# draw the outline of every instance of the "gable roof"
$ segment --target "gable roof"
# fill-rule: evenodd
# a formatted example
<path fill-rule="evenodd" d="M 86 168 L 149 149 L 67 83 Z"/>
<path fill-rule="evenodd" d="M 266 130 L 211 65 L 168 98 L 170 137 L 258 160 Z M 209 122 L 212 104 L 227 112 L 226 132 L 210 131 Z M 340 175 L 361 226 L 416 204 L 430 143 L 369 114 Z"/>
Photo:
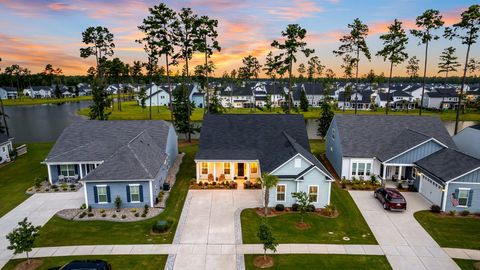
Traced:
<path fill-rule="evenodd" d="M 445 148 L 430 155 L 414 163 L 418 166 L 443 182 L 447 182 L 473 170 L 480 169 L 480 160 L 468 155 L 452 149 Z"/>
<path fill-rule="evenodd" d="M 3 144 L 11 140 L 12 138 L 6 135 L 6 133 L 0 133 L 0 144 Z"/>
<path fill-rule="evenodd" d="M 306 130 L 305 122 L 303 115 L 297 114 L 288 115 L 282 114 L 230 114 L 218 115 L 208 114 L 204 116 L 198 151 L 196 155 L 195 159 L 200 160 L 259 160 L 262 170 L 266 172 L 271 172 L 294 156 L 300 154 L 317 166 L 326 173 L 328 173 L 323 166 L 310 152 L 310 148 Z"/>
<path fill-rule="evenodd" d="M 404 141 L 400 136 L 401 134 L 408 135 L 410 139 L 417 141 L 422 141 L 422 135 L 434 138 L 440 142 L 451 148 L 456 148 L 454 143 L 439 117 L 427 116 L 385 115 L 360 115 L 338 114 L 334 118 L 337 124 L 338 132 L 342 146 L 343 156 L 352 157 L 366 157 L 366 158 L 391 156 L 392 154 L 387 147 L 394 143 L 392 150 L 398 151 L 410 145 L 409 141 Z M 406 133 L 405 129 L 411 130 Z"/>
<path fill-rule="evenodd" d="M 390 138 L 390 142 L 382 144 L 377 156 L 381 161 L 386 161 L 396 156 L 397 155 L 417 146 L 420 144 L 425 142 L 431 139 L 431 137 L 417 131 L 406 128 L 406 129 L 400 131 L 397 136 Z"/>
<path fill-rule="evenodd" d="M 169 130 L 171 124 L 164 121 L 102 121 L 86 120 L 73 123 L 64 130 L 44 161 L 48 163 L 63 162 L 90 162 L 95 161 L 104 162 L 82 180 L 86 181 L 93 180 L 114 180 L 153 179 L 166 159 L 166 147 Z"/>

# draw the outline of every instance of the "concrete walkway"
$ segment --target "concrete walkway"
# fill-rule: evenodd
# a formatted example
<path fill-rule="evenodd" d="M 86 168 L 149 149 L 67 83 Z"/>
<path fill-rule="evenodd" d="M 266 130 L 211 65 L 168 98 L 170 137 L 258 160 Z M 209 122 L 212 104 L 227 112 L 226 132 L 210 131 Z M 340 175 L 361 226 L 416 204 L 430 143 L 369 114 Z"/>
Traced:
<path fill-rule="evenodd" d="M 76 192 L 43 193 L 33 195 L 15 208 L 0 218 L 0 269 L 11 259 L 13 254 L 7 247 L 9 244 L 6 235 L 19 225 L 17 223 L 27 217 L 30 222 L 35 225 L 43 225 L 51 219 L 55 213 L 63 209 L 70 208 L 78 208 L 84 201 L 83 193 L 83 188 Z"/>
<path fill-rule="evenodd" d="M 414 269 L 425 270 L 455 270 L 460 269 L 450 257 L 448 253 L 443 250 L 415 219 L 413 214 L 418 211 L 428 209 L 431 205 L 420 194 L 411 192 L 404 192 L 403 194 L 407 201 L 407 211 L 403 212 L 392 212 L 384 210 L 380 204 L 373 196 L 373 192 L 369 191 L 349 191 L 353 198 L 394 270 L 410 270 Z"/>

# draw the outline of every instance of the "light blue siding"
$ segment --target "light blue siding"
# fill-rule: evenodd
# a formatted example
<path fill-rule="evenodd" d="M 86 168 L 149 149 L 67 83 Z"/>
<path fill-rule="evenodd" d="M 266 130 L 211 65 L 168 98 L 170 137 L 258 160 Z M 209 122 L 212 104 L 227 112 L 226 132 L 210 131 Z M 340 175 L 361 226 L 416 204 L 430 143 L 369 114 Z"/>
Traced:
<path fill-rule="evenodd" d="M 444 148 L 443 146 L 432 140 L 419 146 L 387 162 L 387 163 L 394 164 L 412 164 L 417 161 L 438 151 Z"/>
<path fill-rule="evenodd" d="M 123 182 L 87 182 L 84 188 L 86 188 L 88 205 L 89 205 L 93 208 L 114 208 L 115 206 L 114 202 L 116 197 L 119 196 L 123 202 L 121 207 L 126 208 L 143 208 L 146 203 L 151 207 L 150 196 L 149 181 L 125 181 Z M 130 184 L 138 184 L 142 185 L 143 191 L 143 202 L 137 203 L 129 203 L 127 198 L 127 194 L 126 187 Z M 94 192 L 94 187 L 97 185 L 106 185 L 110 187 L 110 203 L 103 204 L 95 203 Z"/>
<path fill-rule="evenodd" d="M 178 137 L 173 126 L 173 125 L 170 126 L 166 145 L 166 153 L 168 156 L 168 167 L 172 166 L 178 154 Z"/>
<path fill-rule="evenodd" d="M 204 106 L 204 100 L 203 96 L 194 95 L 192 98 L 193 103 L 194 101 L 195 106 L 199 108 L 203 108 Z"/>
<path fill-rule="evenodd" d="M 476 170 L 455 180 L 452 182 L 465 182 L 480 183 L 480 168 Z"/>
<path fill-rule="evenodd" d="M 467 210 L 473 213 L 480 213 L 480 185 L 478 184 L 462 184 L 451 182 L 448 186 L 448 194 L 446 194 L 447 198 L 446 204 L 445 207 L 445 211 L 447 212 L 451 210 L 455 210 L 458 212 L 465 210 Z M 458 188 L 469 188 L 473 191 L 471 199 L 471 206 L 469 207 L 454 207 L 451 201 L 452 194 L 455 194 L 456 189 L 460 189 Z"/>
<path fill-rule="evenodd" d="M 340 134 L 339 134 L 335 118 L 334 118 L 331 123 L 326 136 L 326 154 L 327 158 L 334 168 L 338 175 L 342 175 L 342 148 L 340 140 Z"/>
<path fill-rule="evenodd" d="M 284 175 L 282 176 L 289 175 L 293 175 L 293 176 L 297 175 L 302 172 L 306 169 L 312 165 L 307 160 L 300 156 L 296 156 L 298 157 L 294 158 L 285 164 L 284 164 L 276 170 L 273 174 L 279 176 Z M 302 165 L 298 168 L 295 167 L 295 159 L 297 159 L 298 158 L 301 160 L 300 165 Z"/>
<path fill-rule="evenodd" d="M 60 174 L 60 165 L 48 165 L 46 166 L 50 166 L 51 177 L 53 185 L 54 184 L 58 184 L 58 178 Z M 79 167 L 80 169 L 79 165 L 74 165 L 75 167 L 75 174 L 77 174 L 80 178 Z"/>

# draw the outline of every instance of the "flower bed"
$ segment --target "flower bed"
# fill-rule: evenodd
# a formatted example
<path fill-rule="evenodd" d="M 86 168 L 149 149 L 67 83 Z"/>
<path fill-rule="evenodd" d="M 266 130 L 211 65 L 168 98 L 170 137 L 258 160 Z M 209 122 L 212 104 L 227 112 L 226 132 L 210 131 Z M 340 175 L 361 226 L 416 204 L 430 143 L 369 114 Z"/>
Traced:
<path fill-rule="evenodd" d="M 244 189 L 261 189 L 261 184 L 258 182 L 254 183 L 249 181 L 245 181 L 247 182 L 244 182 Z"/>
<path fill-rule="evenodd" d="M 114 209 L 99 209 L 85 208 L 83 204 L 80 209 L 65 209 L 58 212 L 56 215 L 64 219 L 80 221 L 84 220 L 88 221 L 95 220 L 105 220 L 119 222 L 131 222 L 143 220 L 151 218 L 157 216 L 164 210 L 160 208 L 152 208 L 148 207 L 140 208 L 122 208 L 118 210 L 113 208 Z"/>
<path fill-rule="evenodd" d="M 44 180 L 44 181 L 36 179 L 34 184 L 35 185 L 26 190 L 26 194 L 31 195 L 37 193 L 47 193 L 68 192 L 75 192 L 83 186 L 79 183 L 70 184 L 64 183 L 63 183 L 59 185 L 51 185 L 48 181 Z"/>
<path fill-rule="evenodd" d="M 233 181 L 224 181 L 218 182 L 198 181 L 198 182 L 194 179 L 192 179 L 190 185 L 190 189 L 237 189 L 237 183 Z"/>
<path fill-rule="evenodd" d="M 358 180 L 354 179 L 350 180 L 346 180 L 345 178 L 340 181 L 340 184 L 343 189 L 356 190 L 374 190 L 382 185 L 378 182 L 374 177 L 370 180 Z"/>

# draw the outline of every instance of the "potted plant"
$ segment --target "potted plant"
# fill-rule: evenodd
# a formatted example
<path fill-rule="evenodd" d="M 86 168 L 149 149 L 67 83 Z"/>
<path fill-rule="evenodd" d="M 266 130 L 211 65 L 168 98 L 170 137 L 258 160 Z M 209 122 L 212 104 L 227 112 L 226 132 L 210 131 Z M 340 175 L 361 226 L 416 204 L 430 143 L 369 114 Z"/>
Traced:
<path fill-rule="evenodd" d="M 120 212 L 120 210 L 122 202 L 121 198 L 117 195 L 114 202 L 115 203 L 116 211 L 119 212 Z"/>

